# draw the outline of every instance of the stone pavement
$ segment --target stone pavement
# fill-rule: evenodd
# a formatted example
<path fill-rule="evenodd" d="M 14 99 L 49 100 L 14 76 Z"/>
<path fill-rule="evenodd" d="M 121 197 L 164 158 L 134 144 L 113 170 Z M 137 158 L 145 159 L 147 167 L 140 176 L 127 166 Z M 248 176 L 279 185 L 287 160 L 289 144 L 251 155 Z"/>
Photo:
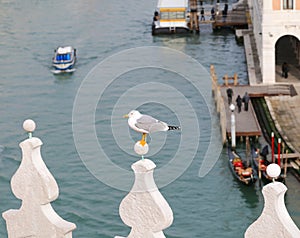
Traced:
<path fill-rule="evenodd" d="M 276 67 L 276 83 L 282 83 L 293 84 L 296 90 L 298 95 L 292 97 L 288 96 L 280 96 L 270 97 L 266 98 L 268 105 L 269 109 L 279 131 L 281 135 L 291 148 L 293 148 L 296 152 L 300 153 L 300 68 L 297 61 L 294 52 L 288 47 L 282 45 L 279 50 L 283 51 L 285 52 L 279 52 L 279 56 L 277 60 L 278 64 Z M 281 65 L 284 61 L 288 62 L 289 66 L 289 74 L 287 80 L 281 76 Z M 279 42 L 282 44 L 286 44 L 289 42 L 285 42 L 287 38 Z"/>
<path fill-rule="evenodd" d="M 298 83 L 293 85 L 298 93 L 299 94 L 293 97 L 287 96 L 280 96 L 266 97 L 266 100 L 273 119 L 275 123 L 278 130 L 284 139 L 292 149 L 299 153 L 300 151 L 300 83 Z"/>
<path fill-rule="evenodd" d="M 265 97 L 271 114 L 278 130 L 283 138 L 289 146 L 297 152 L 300 153 L 300 67 L 295 57 L 295 53 L 288 47 L 285 46 L 288 45 L 288 38 L 283 38 L 278 44 L 278 52 L 276 62 L 277 62 L 276 69 L 276 84 L 293 84 L 298 95 L 292 97 L 283 95 L 269 97 Z M 247 61 L 248 72 L 250 85 L 262 85 L 262 78 L 260 70 L 260 66 L 257 59 L 257 50 L 253 35 L 250 30 L 245 35 L 250 43 L 245 45 L 245 49 Z M 289 77 L 286 79 L 281 76 L 281 66 L 283 62 L 287 62 L 289 66 Z"/>

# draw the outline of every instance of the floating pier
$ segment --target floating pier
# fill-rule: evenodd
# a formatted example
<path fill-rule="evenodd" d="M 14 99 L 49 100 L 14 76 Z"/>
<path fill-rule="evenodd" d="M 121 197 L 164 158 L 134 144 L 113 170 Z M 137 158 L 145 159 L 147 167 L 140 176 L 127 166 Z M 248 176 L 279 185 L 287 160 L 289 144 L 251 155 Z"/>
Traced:
<path fill-rule="evenodd" d="M 212 23 L 212 27 L 213 29 L 228 28 L 242 28 L 244 29 L 248 27 L 249 19 L 250 18 L 246 16 L 249 15 L 246 11 L 237 11 L 231 10 L 233 11 L 229 11 L 225 18 L 222 14 L 216 15 L 215 21 L 213 22 Z"/>
<path fill-rule="evenodd" d="M 230 11 L 225 18 L 222 14 L 216 15 L 214 20 L 211 19 L 211 15 L 207 14 L 205 14 L 205 19 L 207 20 L 199 20 L 198 23 L 199 25 L 206 24 L 211 24 L 213 30 L 217 30 L 222 28 L 243 29 L 247 29 L 248 27 L 248 20 L 247 13 L 243 12 L 238 12 Z"/>
<path fill-rule="evenodd" d="M 238 4 L 240 7 L 228 10 L 229 6 L 226 2 L 223 9 L 219 9 L 220 7 L 219 3 L 209 6 L 203 5 L 203 1 L 193 0 L 186 1 L 182 0 L 173 1 L 169 0 L 159 0 L 158 5 L 153 17 L 152 28 L 152 35 L 163 34 L 172 34 L 179 33 L 183 34 L 190 33 L 200 33 L 200 24 L 211 24 L 213 29 L 229 28 L 234 29 L 247 29 L 249 24 L 251 22 L 247 4 Z"/>
<path fill-rule="evenodd" d="M 211 71 L 212 87 L 212 91 L 215 101 L 218 112 L 220 116 L 220 122 L 222 134 L 222 139 L 224 144 L 226 142 L 228 137 L 231 137 L 231 114 L 234 113 L 236 122 L 236 137 L 254 137 L 261 136 L 262 132 L 257 119 L 251 100 L 249 101 L 248 110 L 249 111 L 245 111 L 243 105 L 240 114 L 237 109 L 232 112 L 229 107 L 226 90 L 230 87 L 233 91 L 232 103 L 236 106 L 236 99 L 239 94 L 242 98 L 246 92 L 249 94 L 250 98 L 257 97 L 269 96 L 282 95 L 293 95 L 294 89 L 292 85 L 285 84 L 267 85 L 258 85 L 254 86 L 244 85 L 239 85 L 237 81 L 238 77 L 237 75 L 230 77 L 226 76 L 222 78 L 226 80 L 224 84 L 219 84 L 218 79 L 215 73 L 214 67 L 212 64 L 210 70 Z M 229 79 L 233 79 L 233 83 L 228 82 Z"/>

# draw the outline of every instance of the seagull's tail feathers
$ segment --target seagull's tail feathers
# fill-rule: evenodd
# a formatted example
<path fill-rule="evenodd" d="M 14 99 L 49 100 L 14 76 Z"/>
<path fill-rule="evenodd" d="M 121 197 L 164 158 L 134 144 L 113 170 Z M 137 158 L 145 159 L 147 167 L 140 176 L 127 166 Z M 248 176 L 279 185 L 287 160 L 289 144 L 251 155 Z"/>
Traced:
<path fill-rule="evenodd" d="M 168 129 L 169 130 L 181 130 L 180 126 L 170 126 L 169 124 Z"/>

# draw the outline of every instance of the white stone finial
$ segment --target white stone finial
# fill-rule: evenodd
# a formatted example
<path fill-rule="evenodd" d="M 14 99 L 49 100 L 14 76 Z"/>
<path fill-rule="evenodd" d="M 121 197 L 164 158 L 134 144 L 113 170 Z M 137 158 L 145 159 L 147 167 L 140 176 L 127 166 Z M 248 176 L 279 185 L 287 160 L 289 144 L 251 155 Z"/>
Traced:
<path fill-rule="evenodd" d="M 173 213 L 170 207 L 158 189 L 153 178 L 153 171 L 156 166 L 150 159 L 146 159 L 142 160 L 139 160 L 131 166 L 135 173 L 135 181 L 133 187 L 127 196 L 121 202 L 119 211 L 121 218 L 125 224 L 131 227 L 131 231 L 127 238 L 165 238 L 163 231 L 165 229 L 171 225 L 173 221 Z"/>
<path fill-rule="evenodd" d="M 272 177 L 273 181 L 277 178 L 278 178 L 281 173 L 281 169 L 279 165 L 274 163 L 273 163 L 269 165 L 268 165 L 266 169 L 267 174 L 271 179 Z"/>
<path fill-rule="evenodd" d="M 11 183 L 12 191 L 16 197 L 22 200 L 22 204 L 21 208 L 17 210 L 13 209 L 3 212 L 2 215 L 6 222 L 8 236 L 9 238 L 32 237 L 55 238 L 72 238 L 72 232 L 76 227 L 76 225 L 62 219 L 53 209 L 50 203 L 58 197 L 59 191 L 56 181 L 44 163 L 40 153 L 40 148 L 42 144 L 41 139 L 33 137 L 20 143 L 20 146 L 23 154 L 21 163 L 18 169 L 11 179 Z"/>
<path fill-rule="evenodd" d="M 30 139 L 32 136 L 32 132 L 36 129 L 36 125 L 34 121 L 30 119 L 28 119 L 24 121 L 23 124 L 23 128 L 27 133 L 28 131 L 29 137 Z"/>
<path fill-rule="evenodd" d="M 139 141 L 134 145 L 134 151 L 139 155 L 143 156 L 148 153 L 149 149 L 149 147 L 147 143 L 143 144 L 141 143 L 143 142 Z"/>
<path fill-rule="evenodd" d="M 265 201 L 264 208 L 260 217 L 251 225 L 247 229 L 244 238 L 255 238 L 259 237 L 270 238 L 300 238 L 300 232 L 298 228 L 293 221 L 287 211 L 284 201 L 284 195 L 288 188 L 282 183 L 278 182 L 274 182 L 264 186 L 262 191 Z"/>

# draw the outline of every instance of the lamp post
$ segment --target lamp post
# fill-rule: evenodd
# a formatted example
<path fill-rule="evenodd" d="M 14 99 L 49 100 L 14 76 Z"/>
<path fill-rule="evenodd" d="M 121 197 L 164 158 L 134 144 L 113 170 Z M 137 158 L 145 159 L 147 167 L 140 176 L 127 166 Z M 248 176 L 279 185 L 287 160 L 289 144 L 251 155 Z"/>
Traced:
<path fill-rule="evenodd" d="M 231 112 L 231 147 L 234 148 L 236 147 L 236 138 L 235 123 L 235 116 L 234 112 L 235 108 L 234 104 L 231 104 L 229 108 L 230 108 Z"/>

